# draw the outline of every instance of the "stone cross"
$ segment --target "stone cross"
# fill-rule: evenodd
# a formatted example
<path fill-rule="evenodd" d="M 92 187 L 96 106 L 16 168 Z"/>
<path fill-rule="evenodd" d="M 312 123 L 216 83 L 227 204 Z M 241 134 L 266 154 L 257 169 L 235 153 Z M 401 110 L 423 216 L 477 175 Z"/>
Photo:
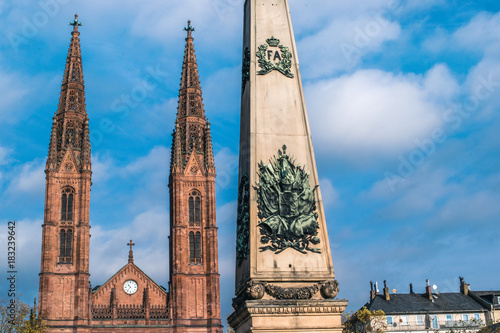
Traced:
<path fill-rule="evenodd" d="M 193 26 L 191 26 L 191 22 L 192 21 L 188 20 L 188 26 L 184 28 L 185 32 L 186 30 L 188 34 L 188 38 L 191 38 L 191 33 L 195 30 Z"/>
<path fill-rule="evenodd" d="M 129 246 L 130 246 L 129 255 L 128 263 L 129 261 L 129 263 L 133 263 L 133 252 L 132 247 L 135 246 L 135 242 L 134 244 L 131 239 L 130 242 L 126 244 Z"/>

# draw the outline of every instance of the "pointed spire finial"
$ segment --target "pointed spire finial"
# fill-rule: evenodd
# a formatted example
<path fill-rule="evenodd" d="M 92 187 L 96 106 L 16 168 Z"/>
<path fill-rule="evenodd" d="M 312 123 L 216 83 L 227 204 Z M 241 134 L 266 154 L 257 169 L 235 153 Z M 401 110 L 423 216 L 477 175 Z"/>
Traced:
<path fill-rule="evenodd" d="M 82 22 L 78 21 L 78 14 L 75 14 L 75 18 L 74 21 L 73 21 L 68 24 L 71 25 L 74 27 L 74 31 L 78 31 L 78 26 L 82 26 L 83 24 Z"/>
<path fill-rule="evenodd" d="M 183 29 L 186 31 L 187 31 L 188 38 L 191 38 L 191 33 L 195 30 L 193 26 L 191 26 L 191 20 L 188 20 L 188 26 Z"/>
<path fill-rule="evenodd" d="M 129 246 L 130 246 L 129 255 L 128 263 L 129 261 L 129 263 L 133 263 L 133 252 L 132 247 L 135 246 L 135 242 L 134 244 L 131 239 L 130 242 L 126 244 Z"/>

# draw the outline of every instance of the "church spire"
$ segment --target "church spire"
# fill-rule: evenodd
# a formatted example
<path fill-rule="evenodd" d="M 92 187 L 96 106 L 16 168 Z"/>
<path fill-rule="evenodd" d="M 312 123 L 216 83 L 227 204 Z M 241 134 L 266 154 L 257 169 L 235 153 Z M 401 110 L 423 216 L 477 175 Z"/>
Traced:
<path fill-rule="evenodd" d="M 178 108 L 171 151 L 171 166 L 169 179 L 170 199 L 170 234 L 169 238 L 170 256 L 170 281 L 169 304 L 173 305 L 172 316 L 172 325 L 180 332 L 191 332 L 188 325 L 195 324 L 200 332 L 223 333 L 220 317 L 220 287 L 218 269 L 218 251 L 215 198 L 215 170 L 209 120 L 205 117 L 200 83 L 192 35 L 194 28 L 188 20 L 188 26 L 184 29 L 187 33 L 180 88 Z"/>
<path fill-rule="evenodd" d="M 78 28 L 82 25 L 75 14 L 75 20 L 69 23 L 72 27 L 71 39 L 62 82 L 58 108 L 54 115 L 46 168 L 45 214 L 42 229 L 42 242 L 39 296 L 39 312 L 50 332 L 66 330 L 68 326 L 81 328 L 87 332 L 91 316 L 89 302 L 89 257 L 90 237 L 89 210 L 91 182 L 91 151 L 88 115 L 86 111 L 80 42 Z"/>
<path fill-rule="evenodd" d="M 61 89 L 58 108 L 53 119 L 53 123 L 47 163 L 47 170 L 54 170 L 59 169 L 63 157 L 71 152 L 75 157 L 76 169 L 90 171 L 90 145 L 88 121 L 88 117 L 86 109 L 81 53 L 78 27 L 83 24 L 78 20 L 78 15 L 75 13 L 75 20 L 69 23 L 73 27 L 72 36 L 68 52 L 64 74 Z"/>
<path fill-rule="evenodd" d="M 188 21 L 188 26 L 184 28 L 187 33 L 179 94 L 179 98 L 176 122 L 176 126 L 173 135 L 171 173 L 184 172 L 187 163 L 191 156 L 197 159 L 202 165 L 203 173 L 215 173 L 213 158 L 213 152 L 209 124 L 205 116 L 202 94 L 192 34 L 195 30 L 190 21 Z"/>

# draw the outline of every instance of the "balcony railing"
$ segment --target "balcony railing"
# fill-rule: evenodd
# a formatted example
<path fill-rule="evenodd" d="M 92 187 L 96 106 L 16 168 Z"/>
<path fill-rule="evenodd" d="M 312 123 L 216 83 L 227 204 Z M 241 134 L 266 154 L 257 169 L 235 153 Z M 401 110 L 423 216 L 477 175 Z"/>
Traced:
<path fill-rule="evenodd" d="M 481 326 L 482 322 L 479 320 L 474 320 L 476 319 L 472 320 L 469 320 L 465 321 L 461 320 L 457 321 L 450 320 L 445 322 L 441 327 L 449 328 L 458 327 L 456 328 L 473 327 L 477 327 Z"/>
<path fill-rule="evenodd" d="M 168 306 L 163 306 L 153 305 L 148 308 L 138 305 L 119 305 L 114 307 L 107 305 L 94 305 L 92 308 L 92 319 L 97 320 L 122 320 L 126 319 L 139 320 L 143 319 L 158 320 L 169 320 L 169 311 Z"/>
<path fill-rule="evenodd" d="M 458 320 L 457 321 L 451 320 L 440 320 L 436 322 L 428 321 L 430 320 L 426 319 L 422 322 L 412 320 L 404 323 L 402 322 L 393 322 L 392 324 L 388 324 L 387 331 L 406 331 L 427 330 L 431 330 L 457 328 L 469 328 L 474 329 L 479 328 L 482 324 L 481 320 L 477 320 L 475 319 L 466 321 Z"/>

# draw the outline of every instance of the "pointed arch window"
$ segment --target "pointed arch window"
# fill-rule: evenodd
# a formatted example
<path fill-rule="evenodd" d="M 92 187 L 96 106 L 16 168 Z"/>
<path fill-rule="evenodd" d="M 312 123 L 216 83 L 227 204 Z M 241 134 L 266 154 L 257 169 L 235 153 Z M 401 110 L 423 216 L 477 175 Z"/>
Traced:
<path fill-rule="evenodd" d="M 199 231 L 195 232 L 191 231 L 189 234 L 189 240 L 190 252 L 189 263 L 192 264 L 201 264 L 202 262 L 202 257 L 201 238 L 201 234 Z"/>
<path fill-rule="evenodd" d="M 196 191 L 192 191 L 189 196 L 189 225 L 191 226 L 195 226 L 193 225 L 199 226 L 201 223 L 201 197 L 200 193 Z"/>
<path fill-rule="evenodd" d="M 74 191 L 73 189 L 68 187 L 68 188 L 63 189 L 62 195 L 61 198 L 61 221 L 73 221 L 74 199 Z"/>
<path fill-rule="evenodd" d="M 71 263 L 72 261 L 72 253 L 73 237 L 73 233 L 72 229 L 61 229 L 59 235 L 59 240 L 60 244 L 59 248 L 60 252 L 59 257 L 59 263 Z"/>

